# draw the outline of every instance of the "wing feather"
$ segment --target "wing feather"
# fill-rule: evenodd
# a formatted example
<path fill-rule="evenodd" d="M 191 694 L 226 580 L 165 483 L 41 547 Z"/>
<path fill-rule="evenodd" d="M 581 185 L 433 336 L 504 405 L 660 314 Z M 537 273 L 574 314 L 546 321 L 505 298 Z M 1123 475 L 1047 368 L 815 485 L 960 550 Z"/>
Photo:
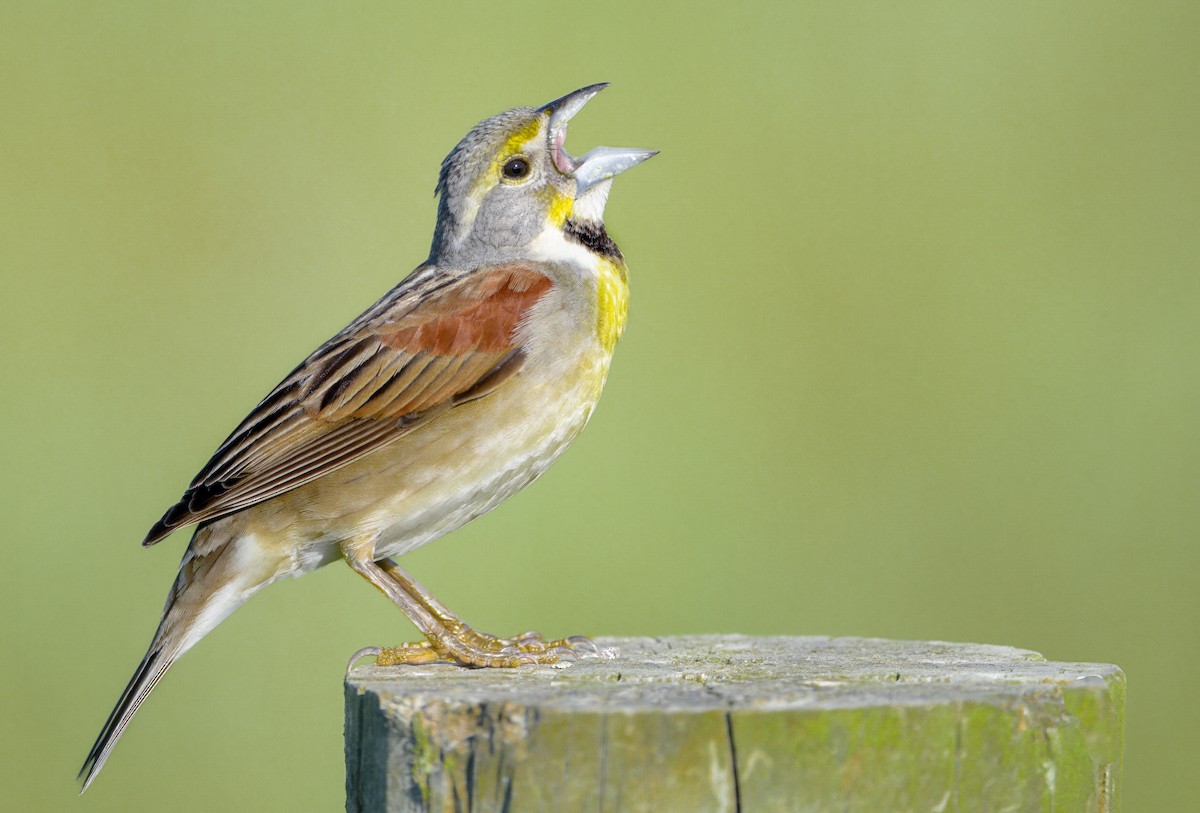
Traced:
<path fill-rule="evenodd" d="M 524 357 L 516 330 L 552 284 L 545 275 L 523 264 L 458 271 L 422 268 L 308 358 L 271 392 L 223 443 L 180 498 L 152 528 L 143 544 L 154 544 L 182 525 L 210 521 L 278 496 L 374 452 L 464 402 L 487 395 L 519 372 Z"/>

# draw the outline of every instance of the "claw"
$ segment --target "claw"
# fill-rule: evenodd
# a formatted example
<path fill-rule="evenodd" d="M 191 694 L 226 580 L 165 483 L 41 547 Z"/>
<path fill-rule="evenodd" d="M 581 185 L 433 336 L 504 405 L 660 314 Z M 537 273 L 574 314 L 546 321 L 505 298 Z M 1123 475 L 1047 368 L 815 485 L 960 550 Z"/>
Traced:
<path fill-rule="evenodd" d="M 579 654 L 581 650 L 591 656 L 600 656 L 600 650 L 593 640 L 585 636 L 578 635 L 567 637 L 564 642 Z"/>
<path fill-rule="evenodd" d="M 382 651 L 380 647 L 366 647 L 359 650 L 352 655 L 346 667 L 346 672 L 349 673 L 355 666 L 358 661 L 364 657 L 371 656 L 379 656 Z"/>
<path fill-rule="evenodd" d="M 568 655 L 577 660 L 581 659 L 582 655 L 571 646 L 565 644 L 549 646 L 544 652 L 558 656 L 563 656 Z"/>

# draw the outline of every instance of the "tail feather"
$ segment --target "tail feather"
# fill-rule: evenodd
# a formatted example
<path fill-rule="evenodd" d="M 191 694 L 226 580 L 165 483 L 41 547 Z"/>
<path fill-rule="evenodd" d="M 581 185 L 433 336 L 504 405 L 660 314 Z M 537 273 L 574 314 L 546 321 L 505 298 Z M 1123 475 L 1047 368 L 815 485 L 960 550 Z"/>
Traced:
<path fill-rule="evenodd" d="M 83 784 L 80 793 L 85 792 L 99 772 L 130 721 L 141 705 L 174 661 L 174 656 L 152 646 L 139 665 L 108 718 L 85 760 L 77 778 L 83 777 Z"/>
<path fill-rule="evenodd" d="M 159 627 L 149 648 L 112 711 L 88 754 L 78 775 L 83 781 L 81 793 L 87 789 L 98 774 L 132 718 L 171 665 L 197 642 L 252 595 L 275 578 L 275 563 L 261 556 L 252 536 L 246 535 L 229 540 L 228 536 L 215 534 L 215 526 L 205 526 L 199 529 L 183 559 L 178 576 L 168 595 Z"/>

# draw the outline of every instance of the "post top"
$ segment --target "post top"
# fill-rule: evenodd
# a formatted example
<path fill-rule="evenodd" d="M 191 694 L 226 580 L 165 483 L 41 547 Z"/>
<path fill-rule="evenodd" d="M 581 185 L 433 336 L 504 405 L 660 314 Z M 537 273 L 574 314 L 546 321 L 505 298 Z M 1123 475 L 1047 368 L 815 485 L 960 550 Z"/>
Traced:
<path fill-rule="evenodd" d="M 365 666 L 351 670 L 346 677 L 347 689 L 406 704 L 434 700 L 455 703 L 507 702 L 580 711 L 703 710 L 726 708 L 774 710 L 801 707 L 811 710 L 882 705 L 925 705 L 968 700 L 991 701 L 1070 689 L 1108 692 L 1125 683 L 1120 668 L 1107 664 L 1050 662 L 1036 652 L 1004 646 L 855 638 L 710 635 L 666 638 L 597 638 L 602 656 L 506 670 L 471 670 L 447 664 L 392 667 Z"/>

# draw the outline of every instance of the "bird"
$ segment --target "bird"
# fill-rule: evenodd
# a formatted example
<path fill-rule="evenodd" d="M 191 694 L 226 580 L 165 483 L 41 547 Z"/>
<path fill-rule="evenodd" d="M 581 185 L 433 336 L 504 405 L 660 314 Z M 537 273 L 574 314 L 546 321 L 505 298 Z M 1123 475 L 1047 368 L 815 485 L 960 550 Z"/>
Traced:
<path fill-rule="evenodd" d="M 395 558 L 466 525 L 534 481 L 582 431 L 596 406 L 627 318 L 629 292 L 625 259 L 605 228 L 604 212 L 614 177 L 658 153 L 654 150 L 597 147 L 576 158 L 564 148 L 568 122 L 608 83 L 589 85 L 538 107 L 515 107 L 474 126 L 442 161 L 436 187 L 437 218 L 429 257 L 380 299 L 305 359 L 254 407 L 145 537 L 144 546 L 154 545 L 179 528 L 196 525 L 149 646 L 78 772 L 86 791 L 137 711 L 172 664 L 259 590 L 280 579 L 302 575 L 340 559 L 393 601 L 425 637 L 420 642 L 362 650 L 382 666 L 443 661 L 474 668 L 546 663 L 595 648 L 582 636 L 550 641 L 533 632 L 505 639 L 472 629 L 396 563 Z"/>

